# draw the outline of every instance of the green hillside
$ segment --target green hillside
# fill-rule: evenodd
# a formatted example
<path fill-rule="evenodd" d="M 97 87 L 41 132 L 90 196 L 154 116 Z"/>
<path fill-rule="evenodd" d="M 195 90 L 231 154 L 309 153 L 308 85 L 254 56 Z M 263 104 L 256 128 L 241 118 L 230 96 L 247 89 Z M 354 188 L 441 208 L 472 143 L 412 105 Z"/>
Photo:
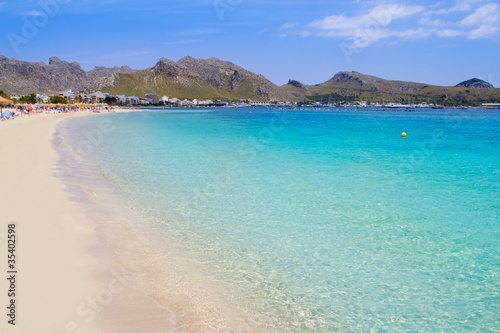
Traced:
<path fill-rule="evenodd" d="M 294 98 L 261 75 L 257 75 L 231 63 L 214 58 L 206 59 L 197 59 L 189 57 L 185 57 L 177 62 L 162 58 L 155 67 L 127 74 L 118 74 L 112 85 L 104 87 L 102 91 L 112 94 L 119 94 L 141 96 L 147 93 L 154 93 L 160 96 L 176 97 L 182 99 L 213 99 L 244 100 L 248 99 L 256 101 L 288 101 Z"/>
<path fill-rule="evenodd" d="M 224 96 L 218 91 L 214 87 L 210 86 L 200 79 L 192 78 L 184 78 L 180 79 L 162 74 L 158 74 L 151 71 L 145 70 L 130 74 L 119 74 L 113 86 L 107 86 L 102 89 L 103 92 L 107 92 L 114 95 L 143 96 L 147 93 L 154 93 L 161 97 L 162 96 L 176 97 L 181 99 L 188 98 L 208 99 L 213 98 L 229 98 L 229 96 Z"/>
<path fill-rule="evenodd" d="M 303 85 L 294 81 L 281 87 L 285 91 L 298 94 L 302 93 L 311 101 L 336 102 L 365 101 L 371 103 L 389 103 L 393 102 L 398 103 L 437 103 L 443 105 L 479 105 L 482 103 L 498 103 L 500 100 L 500 89 L 492 88 L 469 88 L 462 86 L 450 87 L 436 86 L 413 82 L 386 80 L 372 76 L 362 74 L 355 72 L 340 72 L 331 79 L 321 84 L 315 85 Z"/>

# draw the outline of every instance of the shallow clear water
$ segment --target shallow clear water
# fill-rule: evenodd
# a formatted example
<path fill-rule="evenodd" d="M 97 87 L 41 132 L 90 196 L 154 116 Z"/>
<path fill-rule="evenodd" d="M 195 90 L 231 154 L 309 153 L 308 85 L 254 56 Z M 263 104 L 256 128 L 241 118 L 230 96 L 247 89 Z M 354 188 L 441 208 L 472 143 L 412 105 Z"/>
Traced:
<path fill-rule="evenodd" d="M 500 112 L 484 110 L 423 110 L 419 112 L 341 111 L 284 111 L 253 108 L 176 112 L 172 110 L 91 116 L 71 121 L 64 126 L 71 146 L 95 164 L 95 168 L 115 187 L 123 200 L 142 213 L 157 232 L 175 240 L 174 246 L 203 266 L 208 278 L 224 285 L 247 304 L 249 316 L 265 331 L 498 331 L 500 327 Z"/>

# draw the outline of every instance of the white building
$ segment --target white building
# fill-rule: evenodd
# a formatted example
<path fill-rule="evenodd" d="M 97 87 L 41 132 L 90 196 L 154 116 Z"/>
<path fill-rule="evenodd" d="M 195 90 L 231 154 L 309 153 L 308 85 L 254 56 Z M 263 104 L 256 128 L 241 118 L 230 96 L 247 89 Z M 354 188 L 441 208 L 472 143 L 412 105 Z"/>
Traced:
<path fill-rule="evenodd" d="M 127 104 L 127 96 L 123 95 L 117 95 L 115 96 L 118 102 L 119 103 L 123 104 Z"/>
<path fill-rule="evenodd" d="M 64 98 L 69 102 L 75 101 L 74 100 L 75 96 L 73 91 L 71 90 L 73 89 L 69 89 L 64 91 L 59 92 L 59 96 L 63 97 Z"/>
<path fill-rule="evenodd" d="M 36 94 L 36 99 L 42 103 L 48 103 L 50 99 L 46 94 Z"/>
<path fill-rule="evenodd" d="M 250 105 L 253 106 L 271 106 L 271 103 L 269 102 L 251 102 Z"/>
<path fill-rule="evenodd" d="M 130 105 L 135 105 L 139 104 L 139 100 L 140 101 L 138 97 L 134 96 L 127 96 L 127 99 Z"/>
<path fill-rule="evenodd" d="M 89 95 L 90 99 L 91 102 L 96 103 L 102 103 L 103 101 L 106 97 L 106 95 L 99 91 L 98 91 Z"/>
<path fill-rule="evenodd" d="M 206 105 L 213 104 L 213 101 L 211 100 L 199 100 L 201 101 L 197 101 L 197 104 L 201 106 L 202 105 Z"/>

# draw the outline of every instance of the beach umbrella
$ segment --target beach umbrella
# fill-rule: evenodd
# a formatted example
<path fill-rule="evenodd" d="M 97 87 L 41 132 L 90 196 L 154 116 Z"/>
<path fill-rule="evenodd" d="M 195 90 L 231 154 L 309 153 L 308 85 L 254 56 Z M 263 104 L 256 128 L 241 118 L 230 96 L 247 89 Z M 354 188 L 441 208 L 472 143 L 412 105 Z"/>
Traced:
<path fill-rule="evenodd" d="M 12 118 L 13 116 L 13 114 L 9 111 L 4 112 L 6 113 L 2 113 L 2 117 L 8 118 Z"/>
<path fill-rule="evenodd" d="M 2 106 L 7 105 L 13 105 L 14 103 L 13 104 L 12 100 L 7 99 L 1 96 L 0 97 L 0 118 L 4 117 L 3 116 L 3 111 Z"/>

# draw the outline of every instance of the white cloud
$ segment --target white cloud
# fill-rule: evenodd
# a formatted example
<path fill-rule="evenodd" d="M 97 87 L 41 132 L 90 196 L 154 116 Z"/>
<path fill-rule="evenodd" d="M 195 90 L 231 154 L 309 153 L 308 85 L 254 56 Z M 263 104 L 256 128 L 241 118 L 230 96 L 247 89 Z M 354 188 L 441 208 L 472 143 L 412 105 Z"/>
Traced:
<path fill-rule="evenodd" d="M 454 37 L 459 36 L 464 34 L 464 32 L 458 30 L 450 29 L 445 29 L 436 32 L 436 35 L 440 37 Z"/>
<path fill-rule="evenodd" d="M 316 35 L 327 37 L 346 37 L 353 41 L 352 45 L 357 48 L 366 47 L 384 38 L 392 36 L 403 36 L 404 32 L 392 32 L 387 28 L 393 21 L 411 16 L 426 10 L 423 6 L 407 6 L 399 4 L 392 4 L 390 5 L 379 5 L 373 8 L 367 13 L 351 17 L 347 17 L 343 15 L 336 15 L 328 16 L 323 19 L 314 21 L 309 24 L 309 28 L 320 30 Z"/>
<path fill-rule="evenodd" d="M 434 26 L 442 26 L 445 24 L 439 19 L 435 19 L 433 20 L 428 17 L 422 17 L 419 21 L 419 23 L 423 25 Z"/>
<path fill-rule="evenodd" d="M 495 3 L 489 3 L 482 6 L 477 9 L 471 14 L 458 23 L 462 26 L 471 27 L 472 30 L 468 33 L 468 39 L 475 39 L 492 35 L 497 33 L 500 29 L 498 25 L 500 17 L 500 6 Z"/>
<path fill-rule="evenodd" d="M 499 18 L 499 5 L 495 3 L 489 3 L 479 8 L 473 13 L 465 18 L 460 22 L 463 25 L 476 25 L 489 24 L 493 24 L 497 22 Z"/>
<path fill-rule="evenodd" d="M 391 5 L 379 5 L 372 9 L 369 13 L 353 17 L 346 17 L 343 15 L 335 15 L 329 16 L 321 20 L 317 20 L 310 23 L 311 27 L 323 30 L 352 30 L 375 24 L 382 26 L 387 26 L 394 20 L 415 14 L 424 10 L 424 7 L 420 6 L 405 6 L 397 4 Z"/>
<path fill-rule="evenodd" d="M 489 25 L 485 24 L 486 25 L 482 25 L 476 29 L 473 30 L 469 33 L 468 38 L 471 39 L 475 39 L 492 35 L 499 31 L 500 29 L 499 27 L 493 25 Z"/>
<path fill-rule="evenodd" d="M 467 11 L 471 10 L 471 6 L 472 4 L 480 2 L 480 0 L 457 0 L 457 2 L 455 6 L 451 8 L 451 11 Z"/>
<path fill-rule="evenodd" d="M 387 4 L 377 5 L 371 9 L 356 16 L 347 16 L 343 14 L 332 15 L 311 22 L 303 30 L 302 36 L 306 37 L 312 34 L 322 37 L 343 37 L 350 41 L 351 47 L 358 48 L 363 48 L 376 43 L 383 39 L 390 39 L 389 42 L 397 42 L 401 39 L 409 39 L 407 40 L 432 37 L 447 38 L 460 36 L 472 39 L 494 35 L 500 31 L 500 5 L 490 0 L 455 0 L 449 8 L 441 9 L 448 4 L 444 1 L 428 7 L 399 4 Z"/>
<path fill-rule="evenodd" d="M 470 11 L 473 3 L 474 4 L 482 1 L 484 0 L 456 0 L 456 4 L 452 7 L 443 9 L 429 11 L 425 13 L 428 15 L 438 15 L 449 14 L 453 12 L 468 11 Z M 436 7 L 441 3 L 439 3 L 434 7 Z"/>
<path fill-rule="evenodd" d="M 34 10 L 30 11 L 27 11 L 22 13 L 22 15 L 27 16 L 42 16 L 43 14 L 41 12 Z"/>
<path fill-rule="evenodd" d="M 280 29 L 292 29 L 298 26 L 298 24 L 294 22 L 290 22 L 292 23 L 286 23 L 281 26 Z"/>
<path fill-rule="evenodd" d="M 350 38 L 353 40 L 352 46 L 356 48 L 363 48 L 368 46 L 382 39 L 390 37 L 391 33 L 389 29 L 374 29 L 370 31 L 366 30 L 362 32 L 359 30 L 358 34 Z"/>
<path fill-rule="evenodd" d="M 371 11 L 371 14 L 375 16 L 380 18 L 388 14 L 392 20 L 397 19 L 416 14 L 425 10 L 424 6 L 407 6 L 396 4 L 391 5 L 382 5 L 378 6 Z M 389 21 L 386 23 L 388 24 L 391 22 Z"/>
<path fill-rule="evenodd" d="M 391 35 L 396 36 L 413 39 L 422 38 L 428 37 L 433 34 L 434 30 L 431 30 L 420 28 L 416 29 L 412 29 L 401 31 L 395 31 L 391 32 Z"/>

